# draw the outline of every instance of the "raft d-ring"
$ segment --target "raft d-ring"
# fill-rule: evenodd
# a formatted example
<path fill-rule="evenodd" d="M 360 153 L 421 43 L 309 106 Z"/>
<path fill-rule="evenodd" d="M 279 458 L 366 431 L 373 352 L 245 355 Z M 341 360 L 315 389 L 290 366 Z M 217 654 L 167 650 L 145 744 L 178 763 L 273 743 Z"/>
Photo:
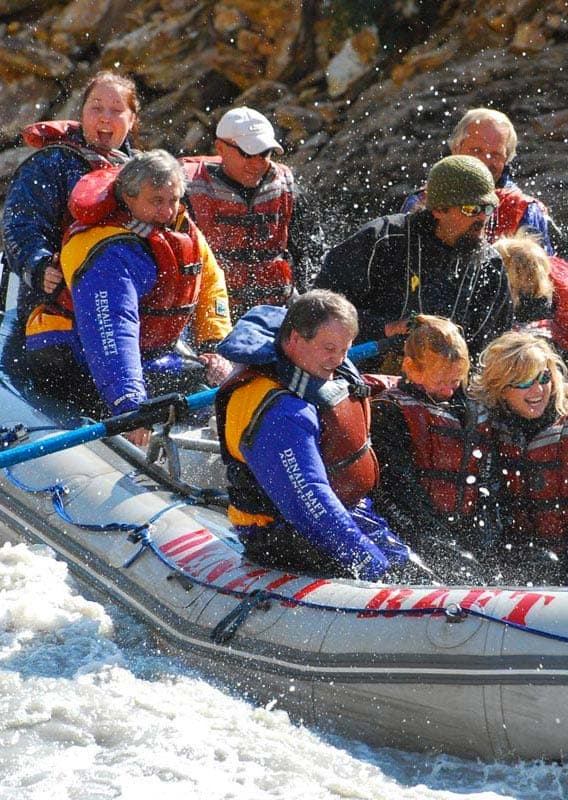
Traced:
<path fill-rule="evenodd" d="M 460 605 L 456 603 L 452 603 L 447 606 L 445 610 L 446 623 L 461 623 L 466 619 L 467 615 Z"/>
<path fill-rule="evenodd" d="M 11 428 L 4 426 L 0 426 L 0 449 L 6 448 L 15 443 L 20 443 L 29 438 L 29 429 L 24 423 L 17 423 Z"/>

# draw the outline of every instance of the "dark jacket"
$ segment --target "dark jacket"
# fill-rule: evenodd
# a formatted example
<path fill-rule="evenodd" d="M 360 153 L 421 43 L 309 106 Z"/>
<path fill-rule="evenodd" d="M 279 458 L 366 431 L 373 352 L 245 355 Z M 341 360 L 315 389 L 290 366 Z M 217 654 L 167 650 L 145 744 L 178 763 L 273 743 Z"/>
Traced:
<path fill-rule="evenodd" d="M 468 250 L 448 246 L 435 236 L 435 219 L 427 210 L 411 214 L 397 214 L 380 217 L 368 223 L 352 236 L 329 251 L 315 285 L 343 293 L 359 310 L 361 340 L 384 338 L 384 323 L 408 317 L 412 311 L 448 317 L 461 326 L 472 355 L 476 356 L 491 340 L 509 328 L 512 321 L 512 307 L 505 270 L 499 254 L 485 242 Z"/>
<path fill-rule="evenodd" d="M 86 157 L 79 149 L 74 149 L 63 142 L 42 148 L 35 152 L 20 165 L 13 178 L 6 196 L 2 221 L 2 234 L 9 267 L 20 279 L 18 302 L 18 317 L 23 323 L 34 307 L 45 298 L 42 287 L 45 268 L 50 265 L 52 256 L 60 251 L 64 230 L 71 221 L 67 208 L 69 196 L 77 181 L 93 168 Z M 78 147 L 86 147 L 81 131 L 68 135 Z M 123 146 L 125 157 L 132 153 L 127 141 Z"/>

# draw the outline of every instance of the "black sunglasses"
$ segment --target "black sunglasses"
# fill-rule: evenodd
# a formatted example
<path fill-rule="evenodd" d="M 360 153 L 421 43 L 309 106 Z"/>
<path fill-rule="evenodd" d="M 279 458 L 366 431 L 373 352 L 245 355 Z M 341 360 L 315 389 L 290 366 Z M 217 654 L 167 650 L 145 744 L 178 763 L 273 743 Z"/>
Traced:
<path fill-rule="evenodd" d="M 237 150 L 242 157 L 246 159 L 250 159 L 258 157 L 265 158 L 271 157 L 274 148 L 269 148 L 261 152 L 255 154 L 251 154 L 247 153 L 243 150 L 237 145 L 227 141 L 221 139 L 221 141 L 230 147 Z"/>

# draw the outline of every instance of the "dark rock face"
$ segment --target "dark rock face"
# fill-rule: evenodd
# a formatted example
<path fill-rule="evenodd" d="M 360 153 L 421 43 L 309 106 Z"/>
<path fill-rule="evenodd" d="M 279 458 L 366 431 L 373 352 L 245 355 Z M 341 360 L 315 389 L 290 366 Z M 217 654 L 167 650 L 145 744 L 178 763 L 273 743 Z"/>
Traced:
<path fill-rule="evenodd" d="M 568 202 L 565 198 L 565 152 L 568 138 L 566 0 L 478 0 L 473 8 L 469 0 L 385 0 L 379 4 L 361 0 L 236 0 L 229 2 L 173 0 L 73 0 L 69 2 L 10 0 L 0 10 L 0 196 L 24 151 L 18 147 L 18 130 L 37 119 L 74 117 L 80 88 L 98 68 L 113 68 L 130 74 L 138 84 L 143 101 L 141 128 L 144 147 L 165 147 L 175 153 L 211 153 L 216 122 L 229 106 L 246 103 L 269 115 L 286 150 L 284 158 L 317 200 L 329 244 L 368 218 L 398 209 L 405 195 L 422 184 L 432 163 L 447 153 L 447 137 L 462 114 L 473 106 L 492 106 L 510 115 L 520 137 L 514 175 L 523 188 L 543 199 L 559 223 L 568 227 Z"/>
<path fill-rule="evenodd" d="M 430 167 L 436 160 L 448 154 L 447 139 L 457 122 L 469 107 L 490 106 L 508 113 L 520 137 L 512 174 L 526 191 L 539 197 L 549 206 L 556 220 L 564 225 L 568 224 L 568 201 L 565 197 L 567 177 L 565 163 L 568 144 L 568 113 L 566 106 L 568 83 L 568 45 L 563 43 L 536 54 L 507 53 L 500 49 L 484 51 L 481 55 L 450 63 L 435 72 L 411 77 L 401 88 L 391 80 L 370 86 L 351 107 L 349 117 L 338 132 L 310 163 L 302 165 L 300 171 L 304 179 L 316 187 L 320 196 L 330 192 L 330 175 L 338 187 L 334 196 L 348 196 L 348 202 L 360 206 L 362 219 L 399 209 L 404 196 L 423 183 Z"/>

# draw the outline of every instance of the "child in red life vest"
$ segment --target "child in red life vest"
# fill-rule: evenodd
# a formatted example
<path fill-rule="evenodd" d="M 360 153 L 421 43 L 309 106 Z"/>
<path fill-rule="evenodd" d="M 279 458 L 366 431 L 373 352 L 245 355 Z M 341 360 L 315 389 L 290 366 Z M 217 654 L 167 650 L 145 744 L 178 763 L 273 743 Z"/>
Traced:
<path fill-rule="evenodd" d="M 467 397 L 464 390 L 468 377 L 470 362 L 466 343 L 458 327 L 448 319 L 422 314 L 414 318 L 405 345 L 402 367 L 403 376 L 397 387 L 381 393 L 373 402 L 371 435 L 374 448 L 381 466 L 381 483 L 375 499 L 376 506 L 392 525 L 401 530 L 427 562 L 434 559 L 440 576 L 447 581 L 493 579 L 488 557 L 499 537 L 499 524 L 494 502 L 492 446 L 487 412 L 482 406 Z M 471 554 L 484 559 L 485 565 L 476 562 Z"/>
<path fill-rule="evenodd" d="M 498 449 L 499 468 L 502 475 L 500 502 L 504 526 L 504 564 L 509 580 L 565 584 L 568 535 L 568 429 L 567 370 L 562 360 L 545 339 L 527 333 L 513 331 L 500 336 L 484 350 L 480 358 L 480 373 L 473 380 L 472 394 L 488 408 Z"/>

